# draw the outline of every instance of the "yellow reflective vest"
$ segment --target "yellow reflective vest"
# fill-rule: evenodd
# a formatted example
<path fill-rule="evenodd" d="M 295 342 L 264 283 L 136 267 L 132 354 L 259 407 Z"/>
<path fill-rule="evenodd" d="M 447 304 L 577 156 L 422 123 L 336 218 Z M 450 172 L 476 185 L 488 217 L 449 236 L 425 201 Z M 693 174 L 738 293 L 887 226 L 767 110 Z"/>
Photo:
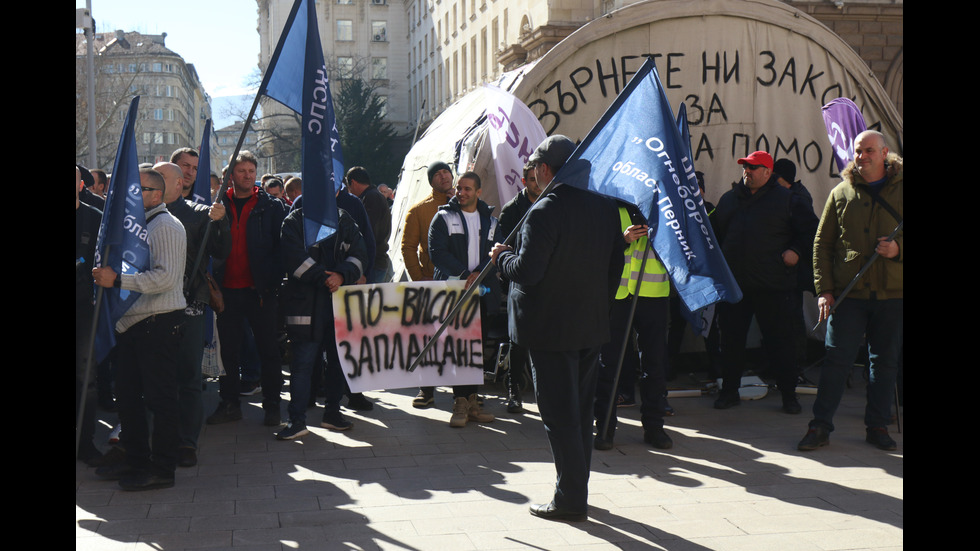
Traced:
<path fill-rule="evenodd" d="M 629 245 L 625 251 L 624 266 L 620 284 L 615 299 L 623 299 L 635 294 L 643 259 L 644 250 L 648 247 L 648 237 L 642 237 Z M 669 295 L 670 286 L 668 277 L 664 266 L 652 250 L 647 255 L 646 263 L 643 267 L 642 284 L 640 288 L 639 296 L 646 297 L 665 297 Z M 623 206 L 619 210 L 622 228 L 624 232 L 632 225 L 628 212 Z"/>

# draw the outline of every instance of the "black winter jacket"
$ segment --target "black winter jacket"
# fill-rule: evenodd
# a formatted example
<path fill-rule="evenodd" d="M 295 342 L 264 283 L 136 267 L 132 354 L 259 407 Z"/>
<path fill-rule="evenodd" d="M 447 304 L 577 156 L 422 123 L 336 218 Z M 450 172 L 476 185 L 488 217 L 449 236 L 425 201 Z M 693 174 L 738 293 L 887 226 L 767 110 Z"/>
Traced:
<path fill-rule="evenodd" d="M 791 290 L 797 288 L 797 272 L 800 266 L 808 260 L 818 220 L 812 209 L 801 195 L 783 187 L 773 177 L 753 195 L 743 183 L 736 183 L 719 201 L 711 222 L 720 242 L 724 256 L 739 286 L 745 288 L 776 290 Z M 792 249 L 800 257 L 797 266 L 787 267 L 782 260 L 782 252 Z"/>

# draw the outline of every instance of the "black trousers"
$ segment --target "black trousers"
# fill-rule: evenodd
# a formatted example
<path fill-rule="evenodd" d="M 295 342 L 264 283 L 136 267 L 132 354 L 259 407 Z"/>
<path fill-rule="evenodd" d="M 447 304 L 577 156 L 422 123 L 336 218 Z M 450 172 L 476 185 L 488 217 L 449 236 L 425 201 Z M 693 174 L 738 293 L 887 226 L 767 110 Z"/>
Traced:
<path fill-rule="evenodd" d="M 239 371 L 241 351 L 245 332 L 244 324 L 246 320 L 252 329 L 261 365 L 261 380 L 264 408 L 279 408 L 284 380 L 282 373 L 282 363 L 277 340 L 278 299 L 273 293 L 261 294 L 254 289 L 222 289 L 226 309 L 216 318 L 221 347 L 221 356 L 226 375 L 220 377 L 220 397 L 223 402 L 237 404 L 240 400 L 241 375 Z"/>
<path fill-rule="evenodd" d="M 179 439 L 179 417 L 177 372 L 178 368 L 178 347 L 182 337 L 184 314 L 182 310 L 155 315 L 141 321 L 117 336 L 117 361 L 116 388 L 119 417 L 122 427 L 120 442 L 126 453 L 127 463 L 133 467 L 149 469 L 162 474 L 174 473 L 176 466 L 176 456 Z M 152 445 L 147 412 L 153 415 Z"/>
<path fill-rule="evenodd" d="M 771 367 L 777 374 L 777 382 L 782 393 L 795 392 L 797 376 L 796 363 L 796 342 L 795 327 L 797 302 L 794 297 L 795 290 L 780 291 L 743 288 L 743 299 L 737 304 L 718 302 L 719 325 L 721 336 L 721 344 L 723 379 L 722 392 L 733 393 L 738 391 L 743 370 L 746 341 L 752 317 L 756 317 L 763 339 L 763 348 Z"/>
<path fill-rule="evenodd" d="M 670 300 L 666 297 L 639 297 L 631 325 L 626 324 L 633 296 L 614 301 L 611 311 L 610 319 L 611 341 L 602 347 L 595 405 L 596 428 L 599 435 L 605 422 L 613 390 L 613 384 L 624 337 L 635 329 L 640 353 L 640 364 L 642 372 L 639 382 L 641 401 L 641 420 L 644 431 L 663 427 L 663 417 L 666 406 L 667 325 Z M 608 437 L 613 437 L 617 424 L 617 413 L 614 405 L 609 421 Z M 623 361 L 622 370 L 634 369 L 633 363 Z"/>
<path fill-rule="evenodd" d="M 599 347 L 587 349 L 555 352 L 530 349 L 529 354 L 532 366 L 535 395 L 543 423 L 552 449 L 557 475 L 557 480 L 554 501 L 559 508 L 576 512 L 586 512 L 587 506 L 593 435 L 593 405 L 598 371 Z"/>

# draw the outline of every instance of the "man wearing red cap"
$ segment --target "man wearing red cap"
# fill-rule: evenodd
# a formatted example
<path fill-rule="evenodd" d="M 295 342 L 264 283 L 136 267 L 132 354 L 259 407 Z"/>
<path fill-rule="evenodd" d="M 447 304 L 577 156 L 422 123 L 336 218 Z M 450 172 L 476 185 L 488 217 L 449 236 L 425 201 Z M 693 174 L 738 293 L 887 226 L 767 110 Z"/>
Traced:
<path fill-rule="evenodd" d="M 780 186 L 773 171 L 773 159 L 767 152 L 757 151 L 737 161 L 743 168 L 743 179 L 721 197 L 714 215 L 713 226 L 728 264 L 743 293 L 743 298 L 738 304 L 718 303 L 721 343 L 723 379 L 722 389 L 714 405 L 718 410 L 740 405 L 739 388 L 743 369 L 745 343 L 752 316 L 757 318 L 769 364 L 777 373 L 777 382 L 782 395 L 783 412 L 795 414 L 802 410 L 795 393 L 797 376 L 795 342 L 792 323 L 798 264 L 809 260 L 802 257 L 812 244 L 818 221 L 813 211 L 800 196 Z"/>

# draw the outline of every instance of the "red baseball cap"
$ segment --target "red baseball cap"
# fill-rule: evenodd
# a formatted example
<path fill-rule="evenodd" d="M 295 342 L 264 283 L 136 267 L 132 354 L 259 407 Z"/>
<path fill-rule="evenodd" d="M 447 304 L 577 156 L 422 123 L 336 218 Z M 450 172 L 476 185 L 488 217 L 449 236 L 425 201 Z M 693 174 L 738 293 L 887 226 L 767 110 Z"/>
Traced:
<path fill-rule="evenodd" d="M 738 164 L 747 164 L 760 166 L 764 166 L 770 170 L 773 169 L 774 162 L 770 154 L 764 151 L 755 151 L 746 157 L 738 159 Z"/>

